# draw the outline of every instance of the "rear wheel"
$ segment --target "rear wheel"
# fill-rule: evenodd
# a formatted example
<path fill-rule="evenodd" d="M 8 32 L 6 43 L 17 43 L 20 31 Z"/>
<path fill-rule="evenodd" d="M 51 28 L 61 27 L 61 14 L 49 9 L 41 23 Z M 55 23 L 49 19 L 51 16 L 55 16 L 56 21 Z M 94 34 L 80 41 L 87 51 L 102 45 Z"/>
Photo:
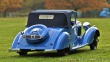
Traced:
<path fill-rule="evenodd" d="M 68 48 L 66 48 L 62 50 L 58 50 L 57 53 L 61 55 L 65 56 L 69 55 L 70 49 Z"/>
<path fill-rule="evenodd" d="M 21 56 L 23 56 L 27 55 L 28 51 L 26 50 L 21 50 L 20 52 L 16 52 Z"/>
<path fill-rule="evenodd" d="M 90 49 L 92 50 L 96 50 L 98 45 L 98 42 L 99 40 L 97 36 L 90 45 Z"/>
<path fill-rule="evenodd" d="M 18 52 L 20 56 L 24 56 L 27 55 L 27 52 Z"/>

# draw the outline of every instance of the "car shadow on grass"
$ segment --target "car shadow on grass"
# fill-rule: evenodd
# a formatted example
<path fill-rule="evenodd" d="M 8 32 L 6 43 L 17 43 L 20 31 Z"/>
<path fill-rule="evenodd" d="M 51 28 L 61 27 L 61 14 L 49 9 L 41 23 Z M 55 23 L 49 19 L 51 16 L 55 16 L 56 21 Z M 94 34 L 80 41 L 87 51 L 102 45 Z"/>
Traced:
<path fill-rule="evenodd" d="M 59 54 L 55 51 L 51 52 L 35 52 L 29 53 L 25 56 L 15 55 L 17 56 L 11 56 L 14 57 L 21 57 L 19 58 L 26 57 L 39 57 L 43 58 L 54 57 L 63 57 L 63 56 Z M 88 53 L 90 53 L 91 50 L 87 49 L 82 49 L 80 50 L 70 51 L 70 54 L 67 56 L 77 54 L 81 54 L 85 52 Z"/>

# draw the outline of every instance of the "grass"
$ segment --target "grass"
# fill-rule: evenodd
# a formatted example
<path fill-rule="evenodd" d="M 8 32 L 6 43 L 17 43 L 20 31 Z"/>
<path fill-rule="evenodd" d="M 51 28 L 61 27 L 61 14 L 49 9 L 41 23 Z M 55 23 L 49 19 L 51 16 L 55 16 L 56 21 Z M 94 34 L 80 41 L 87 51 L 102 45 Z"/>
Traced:
<path fill-rule="evenodd" d="M 110 52 L 109 54 L 110 50 L 110 18 L 82 18 L 77 20 L 81 20 L 79 21 L 83 22 L 87 21 L 91 23 L 91 25 L 95 25 L 94 24 L 99 28 L 101 35 L 99 39 L 100 41 L 98 47 L 98 49 L 93 51 L 90 50 L 88 46 L 80 49 L 76 51 L 70 53 L 70 55 L 66 56 L 60 56 L 54 52 L 31 52 L 27 54 L 29 55 L 25 56 L 19 56 L 17 53 L 13 52 L 12 53 L 8 52 L 8 48 L 10 48 L 13 40 L 17 33 L 20 31 L 24 30 L 25 28 L 27 18 L 0 18 L 0 62 L 16 62 L 14 61 L 19 62 L 109 62 L 110 60 Z"/>

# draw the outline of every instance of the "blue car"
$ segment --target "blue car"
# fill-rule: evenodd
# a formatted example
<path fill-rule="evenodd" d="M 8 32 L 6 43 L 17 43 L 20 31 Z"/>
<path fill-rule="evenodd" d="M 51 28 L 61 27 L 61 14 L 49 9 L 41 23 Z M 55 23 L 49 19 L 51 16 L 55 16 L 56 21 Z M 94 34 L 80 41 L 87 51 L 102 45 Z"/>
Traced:
<path fill-rule="evenodd" d="M 105 18 L 110 17 L 110 13 L 109 8 L 103 8 L 103 9 L 100 13 L 100 17 L 107 17 Z"/>
<path fill-rule="evenodd" d="M 27 55 L 28 52 L 33 51 L 57 51 L 57 53 L 59 53 L 63 55 L 68 55 L 70 51 L 71 51 L 81 48 L 85 46 L 90 46 L 90 49 L 93 50 L 97 49 L 98 42 L 98 38 L 100 35 L 100 33 L 97 27 L 93 26 L 92 25 L 91 27 L 89 22 L 84 22 L 83 25 L 80 21 L 76 20 L 77 13 L 75 12 L 77 11 L 69 10 L 35 10 L 37 11 L 33 11 L 29 14 L 28 19 L 27 26 L 26 24 L 26 28 L 25 30 L 18 33 L 15 38 L 12 44 L 12 47 L 8 50 L 11 51 L 15 51 L 20 55 Z M 85 31 L 85 32 L 83 35 L 81 31 L 82 29 L 82 24 Z"/>

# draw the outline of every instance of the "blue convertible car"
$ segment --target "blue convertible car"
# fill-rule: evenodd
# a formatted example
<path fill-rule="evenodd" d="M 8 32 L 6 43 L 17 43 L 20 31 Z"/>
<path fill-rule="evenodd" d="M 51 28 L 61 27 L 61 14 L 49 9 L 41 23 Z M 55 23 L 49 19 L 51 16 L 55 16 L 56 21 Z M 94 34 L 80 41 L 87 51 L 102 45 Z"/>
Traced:
<path fill-rule="evenodd" d="M 12 44 L 12 47 L 8 50 L 11 51 L 15 51 L 21 55 L 27 55 L 27 52 L 34 51 L 50 51 L 55 50 L 59 53 L 63 55 L 68 55 L 69 53 L 69 51 L 75 50 L 85 46 L 90 46 L 91 51 L 92 50 L 95 50 L 97 47 L 98 42 L 98 38 L 100 35 L 100 33 L 97 27 L 93 26 L 90 26 L 90 23 L 88 22 L 83 23 L 83 24 L 80 21 L 76 20 L 76 15 L 77 15 L 75 11 L 71 10 L 35 10 L 37 11 L 33 11 L 29 14 L 28 18 L 28 22 L 26 26 L 26 29 L 23 31 L 18 33 L 15 38 Z M 85 33 L 83 34 L 81 34 L 82 26 L 83 25 L 83 27 L 85 31 Z"/>

